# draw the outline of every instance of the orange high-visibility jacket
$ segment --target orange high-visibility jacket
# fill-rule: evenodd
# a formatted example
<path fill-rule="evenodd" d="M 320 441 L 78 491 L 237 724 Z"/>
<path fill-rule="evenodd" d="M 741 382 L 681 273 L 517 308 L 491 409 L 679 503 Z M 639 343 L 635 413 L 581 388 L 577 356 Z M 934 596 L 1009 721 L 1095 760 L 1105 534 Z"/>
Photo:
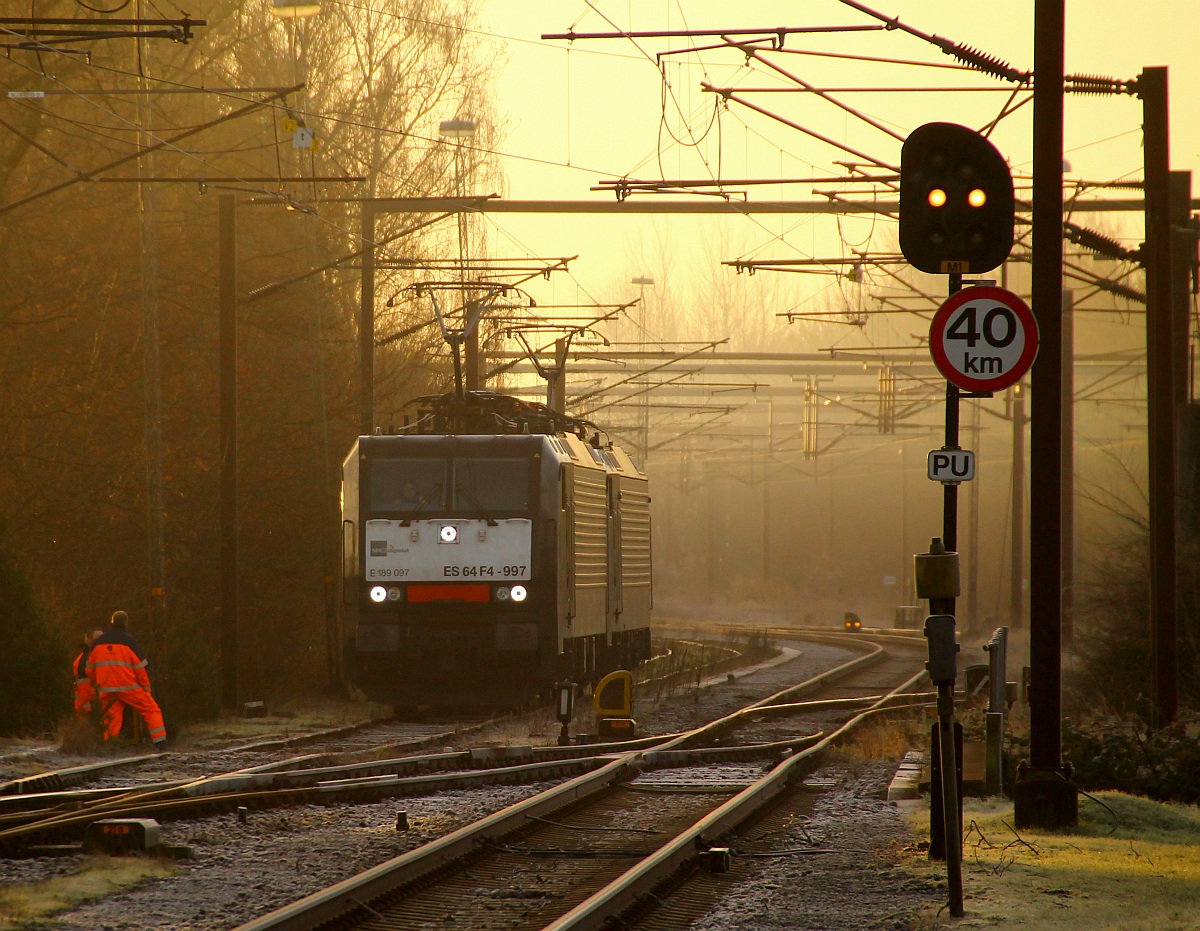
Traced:
<path fill-rule="evenodd" d="M 95 690 L 87 675 L 86 665 L 88 658 L 88 651 L 83 651 L 77 656 L 72 665 L 74 680 L 74 705 L 76 713 L 85 714 L 91 712 L 91 703 L 95 696 Z"/>
<path fill-rule="evenodd" d="M 119 693 L 141 689 L 149 692 L 150 684 L 146 669 L 147 661 L 136 640 L 126 631 L 113 628 L 95 641 L 86 664 L 86 673 L 101 699 L 118 697 Z"/>

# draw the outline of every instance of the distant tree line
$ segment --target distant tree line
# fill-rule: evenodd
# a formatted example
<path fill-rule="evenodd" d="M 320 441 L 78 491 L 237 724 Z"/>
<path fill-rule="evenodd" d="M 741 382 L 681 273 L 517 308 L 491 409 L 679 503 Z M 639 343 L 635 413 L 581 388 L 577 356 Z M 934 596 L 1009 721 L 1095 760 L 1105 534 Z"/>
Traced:
<path fill-rule="evenodd" d="M 123 607 L 151 656 L 151 676 L 168 717 L 176 722 L 213 713 L 219 700 L 217 634 L 219 624 L 218 193 L 237 194 L 241 677 L 247 697 L 273 697 L 328 688 L 339 555 L 338 498 L 340 463 L 358 429 L 358 293 L 359 207 L 341 198 L 447 194 L 455 185 L 454 149 L 438 141 L 438 120 L 469 115 L 480 128 L 463 166 L 468 176 L 483 176 L 495 125 L 487 95 L 490 65 L 472 44 L 473 2 L 407 0 L 381 5 L 327 3 L 314 19 L 280 22 L 269 4 L 211 0 L 192 43 L 96 41 L 84 55 L 18 51 L 0 59 L 0 84 L 6 91 L 46 91 L 45 97 L 4 98 L 0 129 L 0 418 L 0 515 L 9 531 L 0 542 L 0 627 L 20 657 L 0 702 L 0 734 L 46 730 L 70 707 L 68 666 L 81 633 Z M 407 261 L 379 272 L 375 402 L 379 423 L 400 422 L 400 408 L 411 396 L 447 388 L 449 366 L 430 309 L 406 296 L 421 258 L 458 255 L 452 220 L 397 239 L 380 255 Z M 138 184 L 136 162 L 47 196 L 16 202 L 158 141 L 217 119 L 265 96 L 263 88 L 305 87 L 247 115 L 220 123 L 144 158 L 139 170 L 154 178 L 205 178 L 200 182 Z M 151 562 L 161 537 L 147 490 L 158 478 L 154 452 L 161 434 L 163 599 L 153 596 Z M 383 241 L 431 217 L 381 216 L 376 235 Z M 43 2 L 38 16 L 92 15 L 70 2 Z M 364 176 L 363 183 L 291 182 L 296 176 Z M 293 145 L 300 127 L 312 131 L 316 146 Z M 156 320 L 158 374 L 151 362 Z"/>

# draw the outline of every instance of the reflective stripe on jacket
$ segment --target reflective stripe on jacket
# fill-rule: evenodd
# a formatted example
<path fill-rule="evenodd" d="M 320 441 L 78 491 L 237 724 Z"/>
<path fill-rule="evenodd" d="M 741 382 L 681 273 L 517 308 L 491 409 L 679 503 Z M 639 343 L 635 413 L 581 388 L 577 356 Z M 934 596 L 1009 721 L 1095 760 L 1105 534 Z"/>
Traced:
<path fill-rule="evenodd" d="M 146 670 L 147 662 L 135 640 L 124 632 L 111 631 L 95 642 L 86 665 L 87 676 L 100 693 L 131 690 L 138 688 L 149 690 L 150 684 Z"/>

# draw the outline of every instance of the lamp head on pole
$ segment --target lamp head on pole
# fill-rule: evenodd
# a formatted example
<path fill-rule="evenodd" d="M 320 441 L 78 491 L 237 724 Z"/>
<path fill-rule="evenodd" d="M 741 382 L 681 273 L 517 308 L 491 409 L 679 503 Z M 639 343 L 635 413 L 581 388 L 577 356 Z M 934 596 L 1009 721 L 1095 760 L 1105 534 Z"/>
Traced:
<path fill-rule="evenodd" d="M 469 138 L 473 137 L 476 131 L 476 124 L 473 120 L 459 119 L 452 119 L 439 122 L 439 131 L 441 135 L 450 138 Z"/>
<path fill-rule="evenodd" d="M 272 14 L 281 18 L 302 18 L 316 15 L 320 10 L 320 4 L 315 0 L 273 0 Z"/>

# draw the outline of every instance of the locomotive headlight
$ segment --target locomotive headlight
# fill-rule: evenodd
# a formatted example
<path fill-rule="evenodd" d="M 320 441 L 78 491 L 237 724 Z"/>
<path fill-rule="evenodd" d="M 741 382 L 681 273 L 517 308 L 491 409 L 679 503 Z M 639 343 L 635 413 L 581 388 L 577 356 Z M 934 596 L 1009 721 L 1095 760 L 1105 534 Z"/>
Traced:
<path fill-rule="evenodd" d="M 387 591 L 387 597 L 389 601 L 395 602 L 401 600 L 403 596 L 403 591 L 400 587 L 392 586 Z"/>
<path fill-rule="evenodd" d="M 511 599 L 515 602 L 523 602 L 527 597 L 527 591 L 525 587 L 521 585 L 513 585 L 510 591 Z"/>
<path fill-rule="evenodd" d="M 388 591 L 384 586 L 378 585 L 370 588 L 369 596 L 372 601 L 376 603 L 381 603 L 388 599 Z"/>
<path fill-rule="evenodd" d="M 498 586 L 495 591 L 495 599 L 502 602 L 509 600 L 511 593 L 509 587 L 505 586 Z"/>
<path fill-rule="evenodd" d="M 439 530 L 439 542 L 449 544 L 457 543 L 459 538 L 458 529 L 455 525 L 449 524 L 441 526 Z"/>

